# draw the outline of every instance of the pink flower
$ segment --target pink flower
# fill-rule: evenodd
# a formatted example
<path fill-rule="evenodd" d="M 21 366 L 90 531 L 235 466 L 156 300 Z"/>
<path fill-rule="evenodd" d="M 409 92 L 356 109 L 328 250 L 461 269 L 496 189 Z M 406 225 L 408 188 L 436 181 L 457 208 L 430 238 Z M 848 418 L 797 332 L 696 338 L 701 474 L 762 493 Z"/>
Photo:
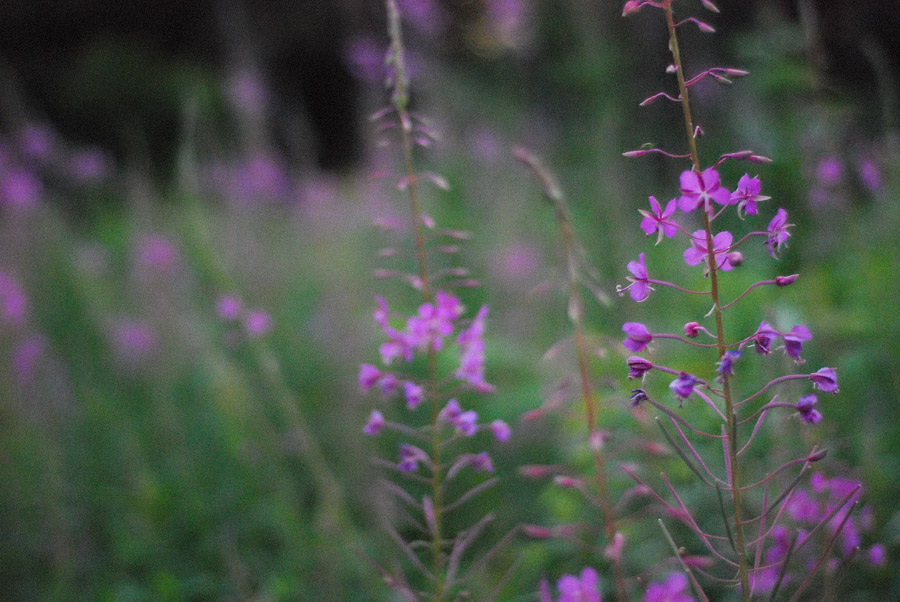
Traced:
<path fill-rule="evenodd" d="M 685 212 L 691 212 L 701 205 L 711 208 L 711 201 L 724 205 L 732 204 L 731 193 L 721 185 L 718 172 L 713 168 L 708 168 L 700 174 L 690 170 L 682 172 L 680 180 L 682 195 L 678 200 L 678 207 Z"/>
<path fill-rule="evenodd" d="M 760 195 L 761 185 L 760 181 L 758 177 L 751 177 L 746 173 L 739 181 L 738 187 L 731 195 L 731 203 L 737 203 L 737 210 L 739 217 L 743 218 L 744 214 L 753 215 L 758 213 L 758 209 L 756 203 L 770 199 L 771 197 Z"/>
<path fill-rule="evenodd" d="M 424 399 L 424 388 L 410 381 L 406 381 L 404 384 L 404 392 L 407 402 L 407 409 L 414 410 L 421 404 Z"/>
<path fill-rule="evenodd" d="M 511 430 L 507 423 L 501 420 L 495 420 L 490 425 L 490 429 L 495 438 L 499 441 L 504 443 L 508 441 L 511 435 Z"/>
<path fill-rule="evenodd" d="M 677 202 L 675 198 L 668 202 L 664 210 L 660 206 L 659 202 L 651 195 L 649 199 L 652 211 L 639 210 L 639 213 L 645 217 L 641 222 L 640 226 L 647 236 L 658 233 L 657 244 L 662 241 L 664 236 L 670 238 L 674 237 L 678 229 L 677 223 L 670 219 L 675 211 Z"/>
<path fill-rule="evenodd" d="M 838 387 L 835 369 L 826 367 L 819 370 L 809 375 L 810 380 L 812 380 L 815 387 L 824 392 L 831 393 L 838 393 Z"/>
<path fill-rule="evenodd" d="M 794 225 L 786 223 L 787 217 L 786 211 L 782 208 L 780 208 L 769 224 L 767 229 L 768 233 L 766 244 L 772 257 L 776 259 L 779 252 L 790 236 L 788 229 Z"/>
<path fill-rule="evenodd" d="M 724 231 L 717 233 L 713 239 L 713 248 L 716 265 L 716 269 L 723 271 L 730 271 L 734 267 L 731 261 L 729 250 L 733 242 L 733 238 L 730 232 Z M 697 265 L 708 258 L 706 231 L 702 230 L 696 230 L 692 236 L 692 247 L 688 248 L 684 253 L 685 262 L 689 265 Z"/>
<path fill-rule="evenodd" d="M 632 261 L 627 264 L 627 267 L 632 276 L 626 278 L 632 283 L 625 287 L 617 289 L 620 295 L 624 293 L 625 290 L 629 290 L 631 298 L 637 302 L 642 302 L 648 298 L 649 292 L 653 290 L 649 282 L 649 277 L 645 263 L 645 254 L 640 252 L 638 261 Z"/>
<path fill-rule="evenodd" d="M 378 434 L 385 424 L 384 418 L 381 412 L 374 410 L 370 415 L 370 417 L 367 423 L 363 428 L 363 432 L 368 435 L 374 435 Z"/>
<path fill-rule="evenodd" d="M 626 322 L 621 329 L 626 333 L 626 338 L 622 344 L 631 351 L 636 353 L 642 351 L 652 341 L 652 335 L 644 324 L 635 322 Z"/>

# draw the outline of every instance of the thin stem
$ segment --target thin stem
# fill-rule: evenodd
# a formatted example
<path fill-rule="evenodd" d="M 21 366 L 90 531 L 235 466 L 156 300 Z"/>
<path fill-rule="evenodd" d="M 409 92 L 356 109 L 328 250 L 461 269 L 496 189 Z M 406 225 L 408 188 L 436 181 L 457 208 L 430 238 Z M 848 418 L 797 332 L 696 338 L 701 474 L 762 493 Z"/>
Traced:
<path fill-rule="evenodd" d="M 730 388 L 729 375 L 723 373 L 722 380 L 727 426 L 726 432 L 728 454 L 732 472 L 731 487 L 733 502 L 736 550 L 738 558 L 742 597 L 745 602 L 750 601 L 749 570 L 744 537 L 742 514 L 742 503 L 737 452 L 733 438 L 735 417 Z M 671 0 L 662 0 L 670 38 L 670 46 L 677 77 L 686 132 L 694 171 L 699 174 L 701 170 L 690 107 L 689 97 L 678 42 Z M 718 352 L 720 357 L 727 351 L 719 294 L 718 275 L 710 216 L 706 206 L 701 208 L 706 237 L 710 284 L 710 291 L 714 305 L 714 314 Z"/>
<path fill-rule="evenodd" d="M 579 284 L 578 272 L 578 259 L 575 240 L 568 214 L 564 193 L 551 175 L 541 164 L 537 158 L 523 149 L 519 149 L 516 153 L 517 157 L 528 166 L 541 182 L 545 197 L 553 206 L 562 235 L 567 261 L 570 302 L 569 317 L 574 327 L 574 337 L 580 380 L 582 398 L 584 403 L 589 443 L 595 465 L 595 479 L 604 528 L 608 544 L 613 545 L 617 529 L 614 506 L 611 502 L 609 491 L 607 471 L 603 454 L 597 446 L 599 435 L 596 421 L 598 405 L 594 397 L 590 377 L 587 347 L 583 317 L 583 301 Z M 618 600 L 626 602 L 628 597 L 621 557 L 618 553 L 612 560 L 614 576 L 618 593 Z"/>

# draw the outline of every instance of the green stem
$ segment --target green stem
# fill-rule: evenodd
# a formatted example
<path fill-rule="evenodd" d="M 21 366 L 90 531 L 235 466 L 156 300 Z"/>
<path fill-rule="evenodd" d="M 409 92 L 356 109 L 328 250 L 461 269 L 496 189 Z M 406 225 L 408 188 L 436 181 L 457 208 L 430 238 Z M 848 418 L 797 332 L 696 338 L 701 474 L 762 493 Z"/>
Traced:
<path fill-rule="evenodd" d="M 735 542 L 737 550 L 742 596 L 744 602 L 750 601 L 749 570 L 745 542 L 742 515 L 742 497 L 739 482 L 739 470 L 735 439 L 735 418 L 728 374 L 722 374 L 722 381 L 727 423 L 726 433 L 728 454 L 731 466 L 731 489 L 733 504 L 735 527 Z M 701 169 L 690 108 L 688 92 L 684 76 L 671 0 L 664 0 L 664 8 L 670 39 L 670 45 L 679 86 L 680 97 L 693 168 L 696 173 L 701 174 Z M 713 299 L 717 349 L 721 358 L 727 350 L 719 294 L 718 278 L 711 222 L 708 210 L 705 204 L 701 208 L 705 230 L 710 283 L 710 292 Z"/>

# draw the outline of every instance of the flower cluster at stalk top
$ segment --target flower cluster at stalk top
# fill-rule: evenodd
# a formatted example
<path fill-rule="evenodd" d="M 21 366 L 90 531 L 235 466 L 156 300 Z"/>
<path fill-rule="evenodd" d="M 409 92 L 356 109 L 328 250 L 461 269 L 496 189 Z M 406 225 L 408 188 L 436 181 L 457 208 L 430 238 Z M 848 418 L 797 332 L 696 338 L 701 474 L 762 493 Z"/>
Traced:
<path fill-rule="evenodd" d="M 442 391 L 428 391 L 428 385 L 405 373 L 403 365 L 414 361 L 417 355 L 443 352 L 455 349 L 458 363 L 451 380 L 456 380 L 454 392 L 466 389 L 481 393 L 490 392 L 495 388 L 485 380 L 485 347 L 484 336 L 488 307 L 483 305 L 472 320 L 463 320 L 465 308 L 459 299 L 451 294 L 441 291 L 435 295 L 433 302 L 422 303 L 414 314 L 408 317 L 393 315 L 386 301 L 379 296 L 373 318 L 387 339 L 379 348 L 382 366 L 362 364 L 358 376 L 360 388 L 366 392 L 377 387 L 386 399 L 400 394 L 408 411 L 414 411 L 430 396 L 443 396 Z M 504 443 L 511 436 L 510 428 L 502 419 L 481 425 L 476 410 L 464 409 L 458 398 L 451 397 L 445 401 L 438 415 L 438 427 L 450 428 L 456 436 L 472 437 L 484 428 L 497 440 Z M 427 456 L 423 450 L 405 444 L 400 451 L 399 469 L 405 471 L 416 471 Z M 370 435 L 376 435 L 392 425 L 380 410 L 373 410 L 362 432 Z M 489 458 L 477 455 L 467 459 L 467 465 L 479 470 L 492 470 L 492 465 Z"/>
<path fill-rule="evenodd" d="M 690 267 L 702 265 L 706 276 L 712 271 L 722 273 L 737 269 L 744 261 L 739 246 L 758 239 L 776 260 L 790 238 L 787 211 L 777 208 L 766 227 L 739 237 L 726 230 L 716 231 L 713 223 L 730 207 L 734 207 L 741 220 L 761 216 L 770 197 L 763 194 L 759 178 L 746 173 L 740 178 L 735 189 L 731 190 L 724 185 L 714 165 L 702 171 L 686 170 L 680 176 L 680 195 L 663 205 L 653 196 L 649 197 L 650 209 L 638 210 L 641 216 L 640 229 L 648 236 L 655 236 L 657 243 L 683 235 L 690 243 L 683 252 L 684 262 Z M 779 348 L 797 364 L 803 364 L 803 344 L 812 338 L 809 328 L 799 323 L 782 332 L 763 320 L 756 331 L 728 345 L 717 366 L 718 382 L 734 374 L 734 368 L 745 347 L 752 347 L 758 354 L 767 355 Z M 649 352 L 652 341 L 660 339 L 677 339 L 691 345 L 713 347 L 714 343 L 696 343 L 690 340 L 703 334 L 715 340 L 716 336 L 697 322 L 685 324 L 683 334 L 655 333 L 644 323 L 629 321 L 621 327 L 625 335 L 622 345 L 632 353 Z M 652 369 L 676 376 L 670 383 L 670 393 L 681 403 L 696 394 L 702 397 L 709 388 L 708 383 L 687 372 L 654 364 L 643 357 L 633 355 L 628 358 L 629 378 L 644 378 Z M 627 291 L 634 301 L 643 302 L 658 288 L 668 288 L 699 295 L 711 295 L 711 291 L 691 291 L 671 282 L 652 277 L 645 253 L 640 253 L 637 259 L 627 263 L 629 285 L 617 287 L 621 296 Z M 812 373 L 791 375 L 780 379 L 809 379 L 815 389 L 828 393 L 837 393 L 837 376 L 834 368 L 822 368 Z M 795 404 L 773 401 L 770 406 L 795 408 L 803 421 L 814 425 L 822 419 L 822 414 L 815 406 L 818 400 L 814 394 L 801 397 Z M 754 283 L 729 303 L 719 298 L 720 310 L 726 309 L 762 285 L 789 286 L 798 278 L 797 273 Z M 693 219 L 698 213 L 708 227 L 692 230 L 679 221 L 682 217 Z M 724 156 L 715 166 L 731 157 L 762 161 L 760 157 L 743 152 Z M 643 393 L 636 398 L 642 401 L 647 394 Z"/>

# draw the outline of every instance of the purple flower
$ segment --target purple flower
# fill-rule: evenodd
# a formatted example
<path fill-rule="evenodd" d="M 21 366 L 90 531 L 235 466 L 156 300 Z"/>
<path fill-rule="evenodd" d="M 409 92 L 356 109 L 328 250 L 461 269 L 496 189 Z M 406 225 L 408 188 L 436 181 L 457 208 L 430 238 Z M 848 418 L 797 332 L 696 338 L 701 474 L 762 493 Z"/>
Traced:
<path fill-rule="evenodd" d="M 688 578 L 682 573 L 671 573 L 663 583 L 654 583 L 650 584 L 645 593 L 644 602 L 694 602 L 695 600 L 687 591 L 689 588 Z"/>
<path fill-rule="evenodd" d="M 424 388 L 410 381 L 406 381 L 404 384 L 404 393 L 407 403 L 407 409 L 414 410 L 424 401 Z"/>
<path fill-rule="evenodd" d="M 489 310 L 487 306 L 483 306 L 478 313 L 470 326 L 458 334 L 457 341 L 459 346 L 460 364 L 455 376 L 471 385 L 479 392 L 488 392 L 493 390 L 493 386 L 486 382 L 484 377 L 485 367 L 485 343 L 483 338 L 485 327 L 485 321 Z"/>
<path fill-rule="evenodd" d="M 693 375 L 685 372 L 681 372 L 678 378 L 670 383 L 670 390 L 682 401 L 686 399 L 694 392 L 694 388 L 696 381 L 696 377 Z"/>
<path fill-rule="evenodd" d="M 769 355 L 771 348 L 771 341 L 781 334 L 765 322 L 767 321 L 762 321 L 758 329 L 751 339 L 755 342 L 755 347 L 758 353 L 765 355 Z"/>
<path fill-rule="evenodd" d="M 472 455 L 469 460 L 470 465 L 475 471 L 486 472 L 493 472 L 494 468 L 492 460 L 487 452 L 483 452 Z"/>
<path fill-rule="evenodd" d="M 367 364 L 361 364 L 358 380 L 360 388 L 364 391 L 367 391 L 374 387 L 383 374 L 374 366 Z"/>
<path fill-rule="evenodd" d="M 652 335 L 644 324 L 635 322 L 626 322 L 621 329 L 627 334 L 626 339 L 621 343 L 629 350 L 636 353 L 642 351 L 652 341 Z"/>
<path fill-rule="evenodd" d="M 238 319 L 242 310 L 242 303 L 237 297 L 230 295 L 223 295 L 217 300 L 216 309 L 218 315 L 222 320 L 229 321 L 233 321 Z"/>
<path fill-rule="evenodd" d="M 652 211 L 642 210 L 638 212 L 645 217 L 641 222 L 640 226 L 647 236 L 658 233 L 657 244 L 662 241 L 664 236 L 670 238 L 674 237 L 678 229 L 677 223 L 670 219 L 675 211 L 677 202 L 675 198 L 668 202 L 664 210 L 661 207 L 658 201 L 652 196 L 648 196 Z"/>
<path fill-rule="evenodd" d="M 733 364 L 741 356 L 741 352 L 737 350 L 728 350 L 722 357 L 718 365 L 717 372 L 724 376 L 733 374 Z"/>
<path fill-rule="evenodd" d="M 882 544 L 874 544 L 867 552 L 867 557 L 870 563 L 875 566 L 884 566 L 886 559 L 886 547 Z"/>
<path fill-rule="evenodd" d="M 496 439 L 501 442 L 507 442 L 511 435 L 511 430 L 507 423 L 501 420 L 496 420 L 491 423 L 489 428 Z"/>
<path fill-rule="evenodd" d="M 832 187 L 840 183 L 844 174 L 844 167 L 840 159 L 833 155 L 828 155 L 819 161 L 816 171 L 816 177 L 821 185 L 828 187 Z"/>
<path fill-rule="evenodd" d="M 760 181 L 758 177 L 751 177 L 746 173 L 739 181 L 738 187 L 731 195 L 731 203 L 737 203 L 737 210 L 739 217 L 743 218 L 744 214 L 753 215 L 758 213 L 758 209 L 756 203 L 770 199 L 771 197 L 760 195 L 761 185 Z"/>
<path fill-rule="evenodd" d="M 629 379 L 642 378 L 645 373 L 654 367 L 652 363 L 645 359 L 638 356 L 631 356 L 627 358 L 627 363 L 629 370 Z"/>
<path fill-rule="evenodd" d="M 835 370 L 832 368 L 825 367 L 809 375 L 810 380 L 812 380 L 815 387 L 824 392 L 831 393 L 837 393 L 838 391 L 837 379 Z"/>
<path fill-rule="evenodd" d="M 682 195 L 678 200 L 678 207 L 685 212 L 691 212 L 702 204 L 711 208 L 711 200 L 723 205 L 731 204 L 731 193 L 721 185 L 718 172 L 713 168 L 708 168 L 700 174 L 690 170 L 682 172 L 680 180 Z"/>
<path fill-rule="evenodd" d="M 394 394 L 399 387 L 400 382 L 394 374 L 389 373 L 385 373 L 378 379 L 377 384 L 381 390 L 383 396 L 388 397 Z"/>
<path fill-rule="evenodd" d="M 695 338 L 699 336 L 700 330 L 700 326 L 698 322 L 693 321 L 685 324 L 683 328 L 686 337 L 691 338 Z"/>
<path fill-rule="evenodd" d="M 26 322 L 28 311 L 28 299 L 16 279 L 0 271 L 0 318 L 7 325 L 16 327 L 21 326 Z"/>
<path fill-rule="evenodd" d="M 876 162 L 871 159 L 864 159 L 858 164 L 859 175 L 862 182 L 870 191 L 875 192 L 882 188 L 883 184 L 881 171 Z"/>
<path fill-rule="evenodd" d="M 601 602 L 599 590 L 599 577 L 596 571 L 591 567 L 583 569 L 579 577 L 571 575 L 565 575 L 558 581 L 557 586 L 559 593 L 559 597 L 557 602 Z"/>
<path fill-rule="evenodd" d="M 399 451 L 400 461 L 398 465 L 399 470 L 406 472 L 413 472 L 417 471 L 419 462 L 428 461 L 428 456 L 422 449 L 408 444 L 401 444 Z"/>
<path fill-rule="evenodd" d="M 804 421 L 811 424 L 815 424 L 821 421 L 823 415 L 817 410 L 814 407 L 818 400 L 816 395 L 812 394 L 808 394 L 799 398 L 799 399 L 795 406 L 801 417 Z"/>
<path fill-rule="evenodd" d="M 371 412 L 370 417 L 367 423 L 363 428 L 363 432 L 368 435 L 375 435 L 379 433 L 385 423 L 384 417 L 380 411 L 375 410 Z"/>
<path fill-rule="evenodd" d="M 645 264 L 645 254 L 640 252 L 638 261 L 632 261 L 627 264 L 627 268 L 632 275 L 626 279 L 633 283 L 622 289 L 619 290 L 620 295 L 625 290 L 630 290 L 630 297 L 637 302 L 641 302 L 648 298 L 650 290 L 654 290 L 650 286 L 648 273 Z"/>
<path fill-rule="evenodd" d="M 649 398 L 645 391 L 639 388 L 631 390 L 630 398 L 632 407 L 637 407 L 641 403 L 648 400 Z"/>
<path fill-rule="evenodd" d="M 26 170 L 18 168 L 14 168 L 0 175 L 0 203 L 11 209 L 27 209 L 33 207 L 39 200 L 42 194 L 42 186 L 38 178 Z"/>
<path fill-rule="evenodd" d="M 715 235 L 713 239 L 713 249 L 715 257 L 716 268 L 725 271 L 730 271 L 733 267 L 730 255 L 728 251 L 732 244 L 733 240 L 732 234 L 727 231 L 722 231 Z M 708 255 L 706 234 L 705 230 L 696 230 L 692 236 L 692 246 L 684 251 L 684 259 L 687 264 L 692 266 L 697 265 L 707 259 Z"/>
<path fill-rule="evenodd" d="M 269 314 L 262 310 L 256 309 L 248 311 L 244 321 L 244 328 L 250 338 L 257 338 L 269 333 L 273 327 L 273 322 Z"/>
<path fill-rule="evenodd" d="M 820 505 L 816 499 L 811 496 L 803 489 L 797 488 L 790 500 L 787 509 L 792 519 L 799 522 L 806 522 L 812 524 L 816 524 L 822 518 L 820 509 Z"/>
<path fill-rule="evenodd" d="M 800 354 L 802 350 L 802 342 L 811 339 L 812 335 L 807 327 L 802 325 L 797 325 L 792 328 L 790 332 L 782 335 L 785 343 L 785 349 L 787 354 L 799 363 L 803 363 Z"/>
<path fill-rule="evenodd" d="M 783 208 L 779 208 L 776 214 L 772 219 L 767 227 L 768 237 L 766 243 L 770 254 L 773 258 L 777 258 L 777 255 L 784 246 L 790 235 L 788 228 L 794 225 L 786 223 L 787 219 L 787 213 Z"/>

